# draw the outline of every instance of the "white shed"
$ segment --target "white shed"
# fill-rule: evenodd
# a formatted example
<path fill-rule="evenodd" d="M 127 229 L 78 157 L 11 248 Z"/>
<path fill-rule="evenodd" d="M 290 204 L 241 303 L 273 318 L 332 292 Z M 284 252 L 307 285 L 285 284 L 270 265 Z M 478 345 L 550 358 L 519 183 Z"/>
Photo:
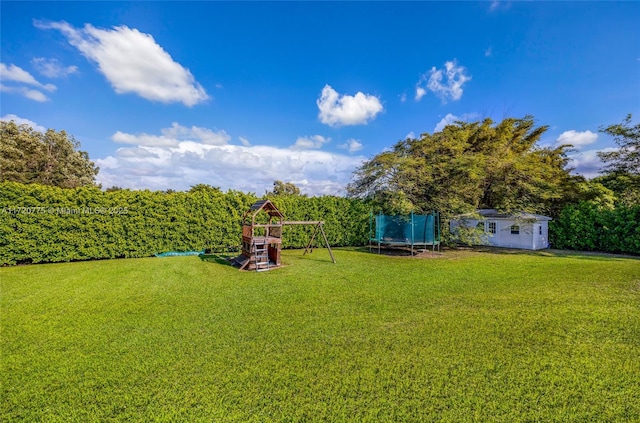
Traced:
<path fill-rule="evenodd" d="M 482 217 L 474 219 L 462 217 L 451 221 L 450 226 L 452 233 L 455 233 L 455 228 L 461 225 L 469 227 L 478 227 L 485 232 L 487 245 L 499 247 L 535 250 L 549 248 L 548 233 L 548 222 L 553 219 L 546 216 L 528 213 L 510 213 L 512 214 L 500 213 L 493 209 L 481 209 L 476 212 Z"/>

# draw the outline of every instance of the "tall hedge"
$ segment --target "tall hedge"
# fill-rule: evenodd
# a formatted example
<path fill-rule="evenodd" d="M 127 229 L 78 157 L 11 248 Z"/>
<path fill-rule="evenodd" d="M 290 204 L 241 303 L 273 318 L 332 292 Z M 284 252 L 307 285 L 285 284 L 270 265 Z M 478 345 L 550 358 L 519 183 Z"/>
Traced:
<path fill-rule="evenodd" d="M 571 205 L 564 208 L 559 217 L 550 223 L 550 240 L 553 248 L 633 254 L 640 254 L 640 206 L 618 206 L 613 209 L 602 208 L 590 203 L 585 202 L 575 205 Z"/>
<path fill-rule="evenodd" d="M 223 192 L 215 188 L 203 187 L 186 192 L 174 192 L 119 190 L 107 192 L 91 187 L 68 189 L 32 184 L 0 183 L 0 265 L 24 263 L 58 262 L 78 260 L 150 256 L 158 252 L 199 250 L 222 246 L 236 246 L 240 244 L 242 215 L 257 199 L 255 195 L 231 190 Z M 368 232 L 368 206 L 362 201 L 330 196 L 317 197 L 289 196 L 272 196 L 272 200 L 283 212 L 288 220 L 324 220 L 328 239 L 332 246 L 362 245 L 366 243 Z M 308 241 L 313 228 L 308 226 L 285 227 L 282 244 L 286 248 L 303 247 Z"/>

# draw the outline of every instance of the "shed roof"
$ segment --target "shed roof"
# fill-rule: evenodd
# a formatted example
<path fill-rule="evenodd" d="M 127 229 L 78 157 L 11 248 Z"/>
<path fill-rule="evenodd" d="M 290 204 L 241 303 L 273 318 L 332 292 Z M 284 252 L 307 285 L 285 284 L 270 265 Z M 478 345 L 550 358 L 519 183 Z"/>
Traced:
<path fill-rule="evenodd" d="M 480 209 L 476 212 L 485 218 L 498 219 L 513 219 L 528 220 L 545 221 L 549 221 L 553 218 L 546 216 L 537 214 L 522 212 L 514 212 L 510 213 L 500 212 L 494 209 Z"/>

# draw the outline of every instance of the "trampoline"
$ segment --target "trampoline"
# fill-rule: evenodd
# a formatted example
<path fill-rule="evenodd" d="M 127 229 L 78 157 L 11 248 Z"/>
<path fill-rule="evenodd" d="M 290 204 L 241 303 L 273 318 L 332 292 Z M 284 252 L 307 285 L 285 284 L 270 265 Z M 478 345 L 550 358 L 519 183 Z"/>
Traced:
<path fill-rule="evenodd" d="M 394 216 L 381 214 L 375 215 L 371 212 L 370 219 L 370 226 L 369 247 L 371 251 L 376 244 L 379 254 L 382 246 L 402 248 L 410 247 L 413 256 L 414 248 L 424 248 L 431 247 L 433 251 L 440 246 L 440 220 L 438 212 L 434 212 L 424 215 L 419 215 L 413 214 L 403 216 L 399 215 Z"/>

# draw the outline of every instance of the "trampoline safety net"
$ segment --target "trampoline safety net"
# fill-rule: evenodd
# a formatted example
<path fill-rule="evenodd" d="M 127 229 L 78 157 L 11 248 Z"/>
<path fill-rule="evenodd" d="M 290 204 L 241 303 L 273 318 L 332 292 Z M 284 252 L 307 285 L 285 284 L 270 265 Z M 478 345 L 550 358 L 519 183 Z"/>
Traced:
<path fill-rule="evenodd" d="M 439 214 L 436 212 L 425 215 L 419 215 L 413 214 L 405 216 L 393 216 L 380 214 L 376 215 L 371 214 L 370 225 L 370 242 L 384 245 L 401 246 L 434 246 L 439 245 L 440 241 L 439 224 Z"/>

